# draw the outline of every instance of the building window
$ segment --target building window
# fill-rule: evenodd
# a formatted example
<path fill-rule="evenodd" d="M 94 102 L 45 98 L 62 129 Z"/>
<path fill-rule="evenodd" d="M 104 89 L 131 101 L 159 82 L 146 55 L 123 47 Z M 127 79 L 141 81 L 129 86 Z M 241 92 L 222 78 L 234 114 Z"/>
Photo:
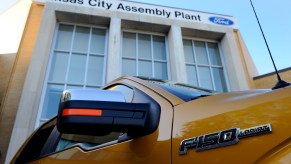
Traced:
<path fill-rule="evenodd" d="M 216 43 L 200 41 L 196 41 L 187 39 L 184 39 L 183 42 L 184 48 L 184 52 L 186 64 L 187 75 L 188 79 L 188 83 L 192 85 L 202 87 L 208 89 L 214 90 L 220 92 L 225 92 L 228 90 L 227 87 L 224 69 L 221 57 L 219 51 L 218 44 Z"/>
<path fill-rule="evenodd" d="M 48 74 L 43 95 L 43 99 L 39 118 L 41 123 L 47 120 L 57 114 L 59 100 L 61 92 L 66 89 L 81 88 L 97 88 L 105 84 L 106 47 L 107 39 L 107 30 L 100 28 L 84 26 L 64 24 L 60 24 L 56 35 L 55 42 L 50 63 L 48 69 Z"/>
<path fill-rule="evenodd" d="M 169 79 L 168 64 L 168 59 L 166 49 L 166 40 L 165 36 L 147 34 L 127 32 L 123 32 L 122 49 L 122 75 L 133 76 L 140 76 L 157 78 L 166 80 Z"/>

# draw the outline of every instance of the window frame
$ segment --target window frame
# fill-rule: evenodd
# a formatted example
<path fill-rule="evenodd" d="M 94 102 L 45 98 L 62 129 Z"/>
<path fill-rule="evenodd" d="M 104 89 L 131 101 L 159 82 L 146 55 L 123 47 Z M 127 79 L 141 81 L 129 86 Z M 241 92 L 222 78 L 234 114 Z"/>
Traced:
<path fill-rule="evenodd" d="M 139 60 L 144 61 L 151 61 L 152 67 L 152 78 L 155 78 L 155 66 L 154 66 L 156 62 L 161 63 L 166 63 L 167 67 L 167 76 L 168 78 L 163 80 L 171 80 L 170 58 L 169 52 L 168 39 L 167 35 L 162 33 L 146 31 L 127 29 L 122 29 L 121 32 L 120 54 L 120 64 L 121 68 L 119 73 L 121 74 L 119 75 L 123 75 L 122 71 L 123 63 L 123 59 L 128 59 L 135 60 L 136 71 L 136 75 L 133 76 L 140 76 L 139 73 Z M 139 57 L 138 50 L 138 34 L 150 35 L 151 41 L 150 39 L 151 49 L 151 60 L 148 59 L 138 58 Z M 136 44 L 135 51 L 135 57 L 124 57 L 123 54 L 123 39 L 124 33 L 130 33 L 135 34 L 135 46 Z M 153 36 L 161 36 L 165 38 L 165 47 L 166 59 L 165 61 L 161 60 L 156 60 L 154 59 L 153 40 Z"/>
<path fill-rule="evenodd" d="M 212 88 L 213 86 L 212 90 L 217 91 L 215 83 L 214 73 L 213 72 L 213 68 L 218 68 L 222 69 L 224 77 L 226 89 L 227 90 L 223 92 L 228 92 L 230 91 L 230 87 L 228 75 L 226 69 L 225 59 L 221 49 L 221 42 L 215 40 L 192 37 L 183 36 L 182 38 L 183 42 L 183 49 L 184 47 L 184 40 L 186 40 L 191 41 L 192 51 L 193 55 L 192 53 L 195 62 L 193 63 L 188 63 L 185 59 L 185 67 L 190 66 L 194 66 L 196 74 L 198 87 L 202 87 L 201 85 L 198 69 L 199 65 L 201 67 L 206 67 L 210 69 L 211 82 Z M 206 64 L 198 64 L 197 61 L 197 57 L 195 47 L 195 41 L 198 42 L 203 42 L 205 46 L 206 50 L 208 65 Z M 209 52 L 208 43 L 212 43 L 217 44 L 217 46 L 219 54 L 221 61 L 221 66 L 215 65 L 212 64 Z M 188 77 L 188 73 L 186 70 L 187 81 L 189 84 Z M 185 51 L 184 53 L 184 59 L 185 57 Z"/>
<path fill-rule="evenodd" d="M 55 26 L 53 42 L 52 41 L 49 57 L 49 61 L 46 70 L 45 79 L 43 83 L 43 86 L 41 90 L 41 94 L 40 103 L 38 109 L 37 118 L 35 124 L 35 129 L 41 125 L 41 123 L 50 119 L 43 118 L 41 117 L 44 106 L 45 99 L 47 87 L 51 84 L 54 85 L 63 85 L 63 90 L 67 89 L 69 85 L 69 87 L 80 87 L 84 88 L 89 87 L 99 88 L 106 84 L 106 79 L 107 66 L 108 56 L 108 43 L 109 31 L 108 27 L 92 25 L 84 24 L 73 23 L 63 22 L 57 22 L 56 26 Z M 86 55 L 86 62 L 85 69 L 84 82 L 82 83 L 72 83 L 68 82 L 69 66 L 70 68 L 71 58 L 72 54 L 79 54 Z M 53 62 L 54 57 L 56 52 L 67 53 L 68 53 L 69 57 L 68 58 L 68 63 L 66 73 L 65 82 L 57 82 L 49 81 L 49 78 Z M 89 57 L 91 56 L 104 57 L 102 83 L 99 85 L 94 85 L 86 84 L 87 80 L 87 76 L 89 61 Z M 87 50 L 85 53 L 81 52 L 73 51 L 73 45 L 75 38 L 74 38 L 76 31 L 77 26 L 78 27 L 86 27 L 90 30 Z M 70 49 L 67 51 L 56 49 L 56 44 L 59 34 L 59 29 L 60 25 L 66 25 L 73 26 L 72 37 L 70 45 Z M 91 45 L 92 33 L 93 29 L 100 29 L 105 30 L 105 36 L 104 53 L 103 55 L 98 53 L 91 53 L 90 50 Z"/>

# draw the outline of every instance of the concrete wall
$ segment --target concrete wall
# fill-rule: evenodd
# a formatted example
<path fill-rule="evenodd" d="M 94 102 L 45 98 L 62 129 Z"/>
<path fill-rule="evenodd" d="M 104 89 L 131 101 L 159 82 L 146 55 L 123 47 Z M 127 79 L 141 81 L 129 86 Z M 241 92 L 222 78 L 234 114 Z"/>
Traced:
<path fill-rule="evenodd" d="M 16 53 L 13 53 L 9 54 L 0 54 L 0 109 L 1 109 L 1 105 L 4 97 L 5 97 L 5 93 L 7 88 L 10 76 L 12 71 L 13 65 L 15 58 Z M 0 111 L 0 116 L 1 114 L 1 110 Z"/>
<path fill-rule="evenodd" d="M 0 128 L 1 148 L 2 154 L 0 163 L 4 163 L 5 156 L 6 154 L 10 139 L 15 120 L 15 116 L 18 111 L 18 109 L 20 102 L 21 96 L 30 96 L 26 94 L 22 95 L 22 92 L 28 69 L 31 59 L 32 51 L 33 51 L 38 29 L 39 29 L 39 25 L 42 13 L 42 7 L 38 7 L 36 4 L 32 4 L 31 8 L 22 37 L 13 68 L 13 72 L 12 72 L 7 90 L 2 106 L 1 120 Z M 26 118 L 24 119 L 19 119 L 18 121 L 20 126 L 27 126 L 24 121 L 32 121 Z M 27 137 L 29 134 L 24 132 L 22 133 L 17 133 L 18 137 L 25 136 Z M 24 113 L 24 115 L 29 115 L 32 113 Z M 12 142 L 17 142 L 18 140 L 17 138 Z M 31 104 L 26 104 L 27 107 Z"/>
<path fill-rule="evenodd" d="M 269 89 L 275 86 L 275 84 L 279 81 L 277 80 L 277 76 L 274 72 L 263 75 L 254 77 L 254 83 L 256 88 L 261 88 L 259 89 L 265 88 L 269 88 Z M 291 67 L 288 68 L 280 70 L 279 71 L 281 79 L 287 82 L 291 83 Z"/>
<path fill-rule="evenodd" d="M 240 50 L 240 58 L 242 65 L 244 69 L 244 77 L 246 78 L 249 88 L 254 89 L 255 87 L 255 85 L 253 81 L 253 77 L 258 76 L 258 72 L 251 57 L 247 48 L 239 31 L 234 31 L 236 40 L 238 47 L 239 52 Z"/>
<path fill-rule="evenodd" d="M 4 122 L 8 122 L 13 120 L 7 120 L 6 115 L 7 111 L 2 112 L 3 108 L 3 105 L 5 101 L 6 93 L 8 87 L 15 58 L 15 55 L 17 54 L 0 54 L 0 127 L 0 136 L 2 132 L 2 134 L 7 134 L 5 133 L 11 132 L 11 129 L 8 129 L 2 126 L 1 125 L 6 123 Z M 5 155 L 7 147 L 7 140 L 5 140 L 5 136 L 3 140 L 1 137 L 0 144 L 0 163 L 3 163 L 4 158 L 5 160 Z"/>

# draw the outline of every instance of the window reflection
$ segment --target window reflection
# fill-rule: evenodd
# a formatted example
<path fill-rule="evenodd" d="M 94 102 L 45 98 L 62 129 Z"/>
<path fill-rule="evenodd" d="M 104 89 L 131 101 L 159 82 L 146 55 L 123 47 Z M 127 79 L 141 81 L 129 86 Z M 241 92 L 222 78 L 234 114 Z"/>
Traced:
<path fill-rule="evenodd" d="M 188 83 L 195 86 L 206 88 L 206 89 L 215 90 L 219 92 L 225 92 L 228 90 L 227 88 L 224 71 L 221 58 L 219 51 L 218 44 L 210 42 L 196 41 L 189 39 L 183 39 L 185 61 L 187 73 Z"/>
<path fill-rule="evenodd" d="M 123 33 L 122 50 L 122 75 L 137 76 L 151 77 L 158 78 L 166 80 L 168 79 L 168 64 L 166 50 L 166 44 L 165 37 L 156 35 L 125 32 Z"/>

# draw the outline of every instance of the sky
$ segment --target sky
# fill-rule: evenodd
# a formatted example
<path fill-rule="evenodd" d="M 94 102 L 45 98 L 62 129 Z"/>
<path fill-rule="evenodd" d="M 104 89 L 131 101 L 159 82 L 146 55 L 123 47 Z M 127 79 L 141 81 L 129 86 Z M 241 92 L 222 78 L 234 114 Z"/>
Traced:
<path fill-rule="evenodd" d="M 238 21 L 239 29 L 247 47 L 257 68 L 260 75 L 274 71 L 269 54 L 258 25 L 249 0 L 130 0 L 132 1 L 146 3 L 185 9 L 228 15 L 235 17 Z M 267 40 L 278 70 L 291 67 L 291 53 L 289 50 L 291 46 L 291 42 L 289 40 L 291 37 L 291 23 L 290 19 L 291 11 L 291 0 L 252 0 Z M 17 1 L 18 0 L 2 0 L 0 3 L 0 14 Z"/>
<path fill-rule="evenodd" d="M 17 2 L 19 0 L 1 0 L 0 3 L 0 15 L 2 13 L 7 9 Z"/>

